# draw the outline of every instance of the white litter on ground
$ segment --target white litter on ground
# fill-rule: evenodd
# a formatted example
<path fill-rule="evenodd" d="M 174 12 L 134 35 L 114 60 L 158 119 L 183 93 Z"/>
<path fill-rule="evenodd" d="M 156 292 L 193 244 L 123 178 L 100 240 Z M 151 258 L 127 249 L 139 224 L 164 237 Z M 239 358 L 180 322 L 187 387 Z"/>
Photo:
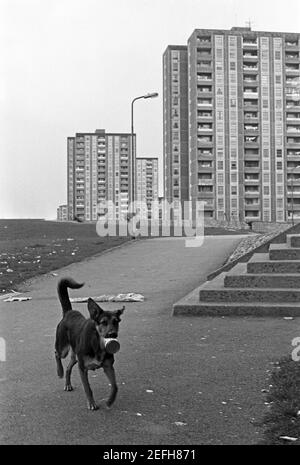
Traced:
<path fill-rule="evenodd" d="M 297 441 L 298 439 L 298 438 L 286 436 L 280 436 L 279 439 L 282 439 L 288 441 Z"/>
<path fill-rule="evenodd" d="M 32 297 L 10 297 L 6 299 L 4 299 L 4 302 L 20 302 L 25 301 L 32 300 Z"/>
<path fill-rule="evenodd" d="M 22 293 L 12 290 L 11 292 L 4 294 L 0 295 L 0 301 L 13 296 L 19 295 Z"/>
<path fill-rule="evenodd" d="M 144 296 L 140 294 L 132 293 L 126 293 L 128 294 L 108 295 L 102 295 L 91 298 L 96 302 L 143 302 L 144 300 Z M 77 298 L 71 298 L 70 301 L 76 303 L 85 303 L 88 301 L 89 297 L 79 297 Z"/>
<path fill-rule="evenodd" d="M 177 426 L 184 426 L 188 424 L 180 421 L 176 421 L 175 424 Z"/>

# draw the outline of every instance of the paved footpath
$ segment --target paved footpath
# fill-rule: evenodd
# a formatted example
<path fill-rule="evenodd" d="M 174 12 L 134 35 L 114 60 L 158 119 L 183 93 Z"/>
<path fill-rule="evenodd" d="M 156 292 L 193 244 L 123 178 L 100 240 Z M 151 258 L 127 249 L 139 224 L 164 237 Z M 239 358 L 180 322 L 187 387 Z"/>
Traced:
<path fill-rule="evenodd" d="M 63 392 L 63 381 L 57 378 L 53 350 L 55 328 L 61 316 L 61 310 L 56 297 L 56 277 L 49 275 L 34 280 L 28 288 L 32 301 L 17 303 L 0 303 L 0 336 L 7 339 L 7 362 L 0 362 L 0 444 L 162 444 L 171 445 L 194 444 L 254 444 L 260 440 L 262 433 L 255 423 L 267 409 L 261 389 L 268 387 L 267 375 L 272 361 L 291 352 L 291 340 L 299 334 L 299 319 L 285 320 L 281 318 L 187 317 L 171 317 L 172 304 L 206 279 L 207 274 L 221 265 L 241 238 L 237 236 L 206 237 L 202 248 L 184 248 L 184 239 L 157 239 L 138 241 L 91 259 L 59 270 L 59 276 L 69 275 L 87 283 L 83 289 L 72 292 L 72 296 L 97 295 L 107 293 L 136 292 L 145 295 L 145 302 L 127 304 L 120 330 L 121 351 L 116 355 L 116 369 L 119 386 L 119 395 L 112 409 L 107 411 L 101 402 L 100 410 L 93 412 L 88 411 L 77 368 L 73 372 L 74 392 Z M 89 373 L 96 401 L 103 399 L 109 392 L 108 382 L 102 371 Z M 77 308 L 87 315 L 86 304 L 75 304 Z M 102 304 L 106 308 L 116 308 L 119 304 Z"/>

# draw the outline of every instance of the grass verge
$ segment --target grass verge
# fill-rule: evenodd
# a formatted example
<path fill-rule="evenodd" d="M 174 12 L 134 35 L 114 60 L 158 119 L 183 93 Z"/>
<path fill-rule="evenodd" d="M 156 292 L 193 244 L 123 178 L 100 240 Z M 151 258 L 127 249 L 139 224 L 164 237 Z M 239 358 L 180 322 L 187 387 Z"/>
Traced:
<path fill-rule="evenodd" d="M 268 445 L 281 445 L 285 444 L 300 445 L 300 362 L 295 362 L 289 357 L 285 357 L 276 364 L 271 375 L 270 388 L 265 401 L 269 403 L 268 410 L 263 419 L 261 425 L 264 429 L 264 439 L 262 443 Z M 298 438 L 296 441 L 286 439 L 282 439 L 282 437 Z"/>
<path fill-rule="evenodd" d="M 11 290 L 17 290 L 21 283 L 36 276 L 44 274 L 100 253 L 108 249 L 122 244 L 130 239 L 126 237 L 99 237 L 96 232 L 95 224 L 63 223 L 33 219 L 35 220 L 0 220 L 0 295 Z"/>

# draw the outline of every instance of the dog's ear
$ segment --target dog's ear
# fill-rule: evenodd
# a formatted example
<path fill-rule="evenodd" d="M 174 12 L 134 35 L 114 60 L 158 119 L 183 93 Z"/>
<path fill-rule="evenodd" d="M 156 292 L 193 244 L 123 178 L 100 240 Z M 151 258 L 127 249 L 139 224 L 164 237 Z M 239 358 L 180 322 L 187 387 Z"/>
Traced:
<path fill-rule="evenodd" d="M 116 313 L 119 318 L 123 313 L 125 309 L 125 306 L 123 306 L 122 309 L 117 310 Z"/>
<path fill-rule="evenodd" d="M 92 319 L 95 321 L 99 321 L 99 319 L 103 310 L 92 298 L 89 298 L 88 301 L 88 310 L 90 314 L 91 319 Z"/>

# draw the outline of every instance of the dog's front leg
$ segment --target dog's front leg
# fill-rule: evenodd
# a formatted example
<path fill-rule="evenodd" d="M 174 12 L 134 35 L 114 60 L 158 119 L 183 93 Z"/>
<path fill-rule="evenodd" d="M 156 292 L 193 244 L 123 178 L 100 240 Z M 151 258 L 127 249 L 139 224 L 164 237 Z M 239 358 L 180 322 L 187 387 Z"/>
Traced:
<path fill-rule="evenodd" d="M 80 375 L 88 402 L 88 409 L 91 410 L 95 410 L 99 409 L 98 405 L 95 402 L 92 391 L 89 384 L 88 377 L 88 370 L 87 370 L 83 367 L 79 365 L 79 371 Z"/>
<path fill-rule="evenodd" d="M 111 385 L 111 390 L 110 395 L 107 401 L 106 402 L 107 407 L 111 407 L 111 406 L 115 400 L 117 395 L 118 387 L 116 381 L 115 371 L 113 366 L 111 362 L 110 361 L 108 362 L 104 362 L 103 368 L 106 375 Z"/>

